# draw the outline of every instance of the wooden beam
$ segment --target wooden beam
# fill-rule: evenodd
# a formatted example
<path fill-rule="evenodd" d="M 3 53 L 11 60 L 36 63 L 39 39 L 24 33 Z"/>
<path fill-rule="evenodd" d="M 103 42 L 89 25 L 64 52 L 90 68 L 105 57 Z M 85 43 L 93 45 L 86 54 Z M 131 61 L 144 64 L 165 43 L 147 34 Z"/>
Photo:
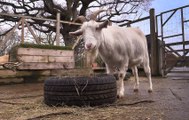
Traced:
<path fill-rule="evenodd" d="M 33 19 L 37 20 L 46 21 L 56 22 L 56 20 L 55 19 L 51 19 L 38 17 L 27 16 L 15 14 L 7 13 L 0 13 L 0 15 L 4 16 L 8 16 L 21 18 L 24 17 L 26 19 Z M 69 21 L 65 21 L 61 20 L 60 23 L 68 24 L 79 25 L 79 26 L 83 24 L 71 22 Z"/>
<path fill-rule="evenodd" d="M 60 44 L 60 12 L 57 13 L 56 24 L 56 45 L 59 46 Z"/>
<path fill-rule="evenodd" d="M 24 27 L 25 19 L 26 18 L 22 17 L 22 27 L 21 38 L 21 42 L 23 45 L 24 41 Z"/>
<path fill-rule="evenodd" d="M 51 62 L 49 63 L 62 62 L 74 62 L 74 57 L 72 56 L 65 57 L 59 56 L 46 56 L 32 55 L 34 56 L 28 55 L 18 55 L 17 57 L 19 61 L 26 62 L 33 62 L 34 63 L 39 62 L 40 63 L 41 62 L 46 63 Z"/>
<path fill-rule="evenodd" d="M 33 48 L 18 48 L 17 53 L 17 55 L 35 55 L 33 56 L 37 55 L 40 56 L 38 55 L 43 56 L 54 56 L 59 57 L 57 56 L 64 57 L 74 56 L 74 51 L 72 50 L 55 50 L 47 49 Z"/>
<path fill-rule="evenodd" d="M 39 56 L 35 55 L 37 56 L 25 55 L 17 55 L 18 60 L 24 62 L 33 62 L 34 63 L 39 62 L 48 63 L 48 56 Z"/>
<path fill-rule="evenodd" d="M 49 64 L 45 63 L 40 63 L 34 62 L 36 63 L 30 62 L 32 63 L 26 62 L 28 63 L 24 63 L 17 67 L 18 70 L 42 70 L 46 69 L 47 70 L 52 69 L 50 70 L 57 69 L 70 69 L 74 68 L 75 64 L 76 63 L 72 62 L 74 63 L 68 62 L 61 63 L 63 62 L 59 63 L 47 63 Z"/>
<path fill-rule="evenodd" d="M 155 19 L 156 21 L 155 15 L 155 11 L 154 9 L 150 9 L 150 29 L 151 43 L 150 41 L 151 45 L 151 69 L 152 75 L 159 75 L 159 60 L 158 55 L 159 57 L 158 52 L 158 40 L 156 34 L 156 25 L 155 21 L 156 23 Z"/>
<path fill-rule="evenodd" d="M 25 23 L 28 29 L 34 38 L 37 44 L 40 44 L 40 42 L 38 38 L 35 34 L 33 30 L 27 22 L 25 20 Z"/>

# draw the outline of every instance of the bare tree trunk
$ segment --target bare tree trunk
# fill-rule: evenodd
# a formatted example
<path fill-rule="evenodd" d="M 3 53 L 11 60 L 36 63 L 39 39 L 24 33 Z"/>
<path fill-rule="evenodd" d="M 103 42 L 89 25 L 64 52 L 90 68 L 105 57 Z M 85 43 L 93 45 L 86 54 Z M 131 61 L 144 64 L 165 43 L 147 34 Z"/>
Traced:
<path fill-rule="evenodd" d="M 76 39 L 76 37 L 72 36 L 69 35 L 69 32 L 77 30 L 80 26 L 71 25 L 65 24 L 63 24 L 64 31 L 63 29 L 61 32 L 63 36 L 64 40 L 66 46 L 73 46 L 74 43 Z"/>

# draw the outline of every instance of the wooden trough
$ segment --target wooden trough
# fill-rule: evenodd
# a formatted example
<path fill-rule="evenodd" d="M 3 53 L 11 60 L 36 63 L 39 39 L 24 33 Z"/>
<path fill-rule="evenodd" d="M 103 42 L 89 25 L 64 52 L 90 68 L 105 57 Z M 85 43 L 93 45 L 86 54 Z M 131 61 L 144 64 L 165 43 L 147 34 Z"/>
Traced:
<path fill-rule="evenodd" d="M 18 48 L 17 55 L 17 57 L 18 61 L 23 62 L 17 69 L 22 70 L 34 70 L 51 69 L 67 69 L 74 68 L 75 64 L 74 59 L 74 52 L 70 50 L 50 50 L 46 49 L 30 48 Z"/>
<path fill-rule="evenodd" d="M 54 46 L 34 45 L 20 45 L 11 50 L 10 54 L 5 56 L 1 57 L 0 62 L 2 64 L 0 67 L 0 85 L 3 84 L 32 82 L 39 81 L 37 82 L 43 81 L 47 78 L 45 77 L 54 76 L 86 76 L 90 73 L 88 69 L 76 69 L 75 66 L 74 51 L 70 48 L 65 48 L 58 46 Z M 19 65 L 15 67 L 13 67 L 14 63 L 19 63 Z M 5 70 L 2 65 L 6 65 L 7 67 Z"/>
<path fill-rule="evenodd" d="M 74 52 L 73 50 L 67 49 L 47 49 L 43 47 L 38 47 L 34 48 L 30 47 L 23 48 L 25 47 L 19 47 L 15 49 L 14 54 L 10 55 L 10 61 L 15 61 L 23 63 L 21 65 L 16 68 L 19 70 L 44 70 L 61 69 L 71 69 L 75 67 Z"/>

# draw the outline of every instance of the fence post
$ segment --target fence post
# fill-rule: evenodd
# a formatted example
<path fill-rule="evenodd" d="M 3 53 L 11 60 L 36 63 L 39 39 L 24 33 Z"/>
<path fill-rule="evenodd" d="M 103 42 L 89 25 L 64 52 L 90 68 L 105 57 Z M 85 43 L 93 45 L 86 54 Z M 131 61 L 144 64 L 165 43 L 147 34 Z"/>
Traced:
<path fill-rule="evenodd" d="M 150 60 L 151 67 L 151 71 L 152 75 L 159 75 L 159 63 L 158 48 L 158 40 L 156 34 L 156 26 L 157 28 L 156 23 L 156 19 L 154 18 L 156 18 L 155 14 L 155 10 L 154 9 L 150 9 L 150 31 L 151 43 L 150 41 L 151 47 L 151 51 L 150 49 L 151 53 L 151 62 Z"/>
<path fill-rule="evenodd" d="M 22 22 L 22 30 L 21 33 L 22 31 L 21 36 L 21 42 L 23 45 L 24 41 L 24 24 L 25 18 L 24 17 L 20 18 L 22 19 L 21 24 Z"/>
<path fill-rule="evenodd" d="M 56 24 L 56 45 L 59 46 L 60 44 L 60 12 L 57 13 Z"/>

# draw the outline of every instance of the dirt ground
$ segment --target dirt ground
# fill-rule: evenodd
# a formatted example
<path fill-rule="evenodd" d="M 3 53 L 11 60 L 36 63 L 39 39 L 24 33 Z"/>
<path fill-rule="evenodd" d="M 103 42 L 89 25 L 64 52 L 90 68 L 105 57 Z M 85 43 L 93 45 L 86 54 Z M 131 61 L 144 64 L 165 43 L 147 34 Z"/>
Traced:
<path fill-rule="evenodd" d="M 43 83 L 22 84 L 10 85 L 6 85 L 0 86 L 0 120 L 189 120 L 189 80 L 172 80 L 164 78 L 160 78 L 154 77 L 153 80 L 154 88 L 154 92 L 149 94 L 147 91 L 148 85 L 147 79 L 142 77 L 140 80 L 140 90 L 137 94 L 133 92 L 133 86 L 134 82 L 133 78 L 125 82 L 125 89 L 126 87 L 125 96 L 123 99 L 118 99 L 116 103 L 108 106 L 88 107 L 70 107 L 66 106 L 60 107 L 49 107 L 43 103 Z"/>

